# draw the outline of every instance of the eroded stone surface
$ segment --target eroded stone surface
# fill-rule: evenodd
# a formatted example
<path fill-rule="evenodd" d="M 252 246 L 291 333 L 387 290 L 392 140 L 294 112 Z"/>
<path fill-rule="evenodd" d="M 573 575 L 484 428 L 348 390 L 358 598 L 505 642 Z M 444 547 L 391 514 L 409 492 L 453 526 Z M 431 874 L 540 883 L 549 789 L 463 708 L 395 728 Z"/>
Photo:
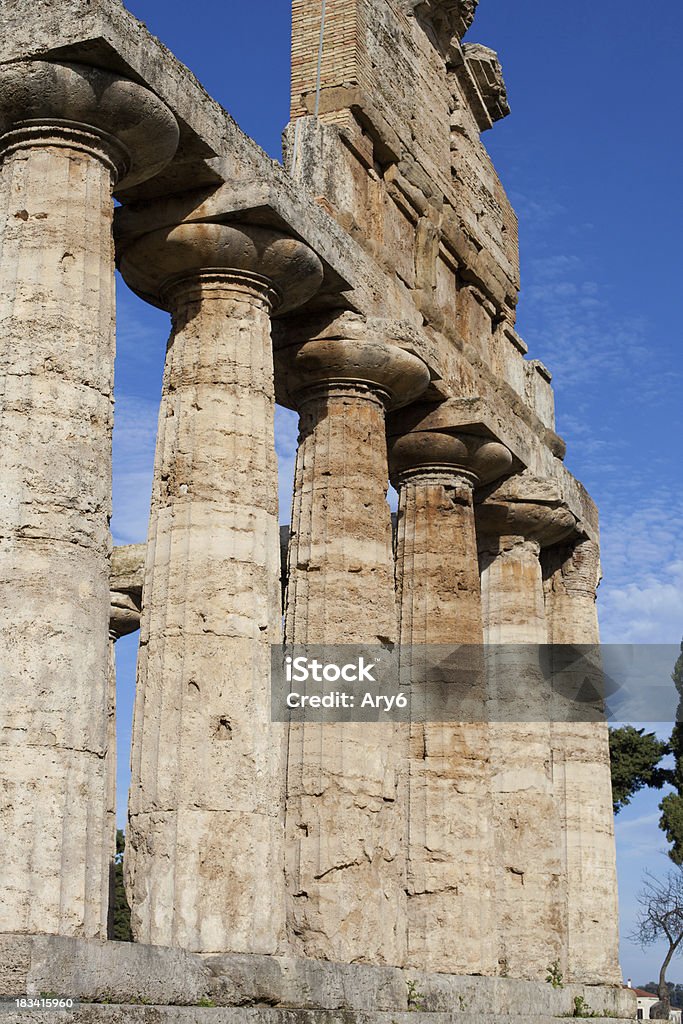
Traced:
<path fill-rule="evenodd" d="M 541 541 L 553 541 L 567 528 L 562 515 L 547 506 L 491 499 L 477 509 L 478 538 L 480 553 L 484 638 L 489 647 L 486 653 L 489 688 L 491 775 L 498 944 L 498 962 L 502 970 L 514 977 L 545 978 L 549 964 L 557 961 L 566 973 L 567 881 L 563 866 L 560 809 L 553 788 L 553 766 L 550 715 L 538 696 L 543 692 L 543 680 L 535 646 L 549 643 L 540 558 Z"/>
<path fill-rule="evenodd" d="M 79 65 L 29 63 L 0 68 L 0 367 L 2 378 L 0 457 L 3 497 L 0 503 L 0 601 L 4 615 L 0 648 L 2 797 L 0 801 L 0 827 L 5 837 L 0 929 L 91 936 L 105 934 L 111 842 L 105 763 L 108 748 L 109 656 L 108 648 L 112 398 L 114 354 L 113 186 L 134 168 L 127 156 L 128 127 L 156 134 L 156 155 L 137 153 L 134 170 L 139 179 L 152 174 L 170 157 L 178 140 L 175 118 L 152 94 L 134 82 Z"/>
<path fill-rule="evenodd" d="M 496 947 L 490 797 L 490 747 L 485 715 L 484 671 L 479 674 L 480 685 L 469 690 L 472 720 L 469 724 L 433 721 L 411 724 L 407 754 L 409 814 L 407 832 L 408 937 L 407 964 L 431 971 L 495 974 Z M 390 445 L 392 478 L 400 493 L 397 533 L 397 580 L 401 645 L 409 652 L 411 645 L 483 643 L 481 600 L 473 502 L 474 485 L 485 475 L 495 476 L 509 467 L 509 453 L 502 447 L 474 438 L 418 431 L 399 433 L 401 413 L 392 418 Z M 408 673 L 411 691 L 422 687 L 419 662 L 413 659 Z"/>
<path fill-rule="evenodd" d="M 163 385 L 146 565 L 134 735 L 126 869 L 134 933 L 138 940 L 205 952 L 279 952 L 284 936 L 284 728 L 269 721 L 270 645 L 279 641 L 279 547 L 270 312 L 291 280 L 297 289 L 314 289 L 319 281 L 319 264 L 303 245 L 266 231 L 199 225 L 145 237 L 127 253 L 122 272 L 135 287 L 154 291 L 155 300 L 169 305 L 173 322 Z M 264 256 L 271 279 L 256 273 Z"/>
<path fill-rule="evenodd" d="M 611 810 L 611 785 L 608 728 L 606 722 L 584 723 L 552 722 L 553 755 L 556 766 L 556 797 L 560 810 L 568 893 L 568 967 L 571 977 L 593 982 L 619 979 L 617 885 L 614 838 L 614 819 Z M 582 538 L 572 544 L 561 544 L 549 549 L 543 558 L 550 641 L 555 644 L 598 644 L 599 640 L 596 601 L 596 590 L 600 577 L 599 548 L 593 541 Z M 573 898 L 575 893 L 585 894 L 585 900 Z"/>
<path fill-rule="evenodd" d="M 390 511 L 386 498 L 388 475 L 385 430 L 385 411 L 426 389 L 429 374 L 420 359 L 379 338 L 320 338 L 279 352 L 291 378 L 289 387 L 301 415 L 292 512 L 285 629 L 287 643 L 356 643 L 386 645 L 398 640 Z M 371 730 L 365 723 L 289 725 L 286 824 L 289 939 L 295 952 L 337 961 L 403 964 L 406 950 L 405 799 L 401 778 L 403 729 L 388 723 Z"/>
<path fill-rule="evenodd" d="M 543 1022 L 572 1015 L 575 997 L 580 995 L 593 1010 L 611 1019 L 633 1019 L 635 1000 L 632 990 L 621 987 L 568 985 L 558 990 L 545 983 L 502 978 L 467 977 L 357 964 L 341 964 L 307 959 L 234 954 L 208 958 L 178 950 L 134 944 L 76 940 L 58 936 L 33 937 L 1 935 L 0 940 L 0 996 L 23 992 L 32 995 L 64 988 L 85 1003 L 123 1005 L 83 1007 L 95 1021 L 98 1013 L 119 1015 L 143 1013 L 143 1000 L 158 1004 L 152 1013 L 177 1015 L 179 1019 L 200 1020 L 206 1011 L 215 1019 L 248 1020 L 251 1013 L 274 1013 L 272 1020 L 352 1020 L 384 1022 L 409 1010 L 412 1020 L 419 1019 L 418 1010 L 409 1007 L 409 982 L 418 995 L 427 1019 L 434 1021 L 456 1019 L 462 1022 L 484 1019 Z M 197 1004 L 210 1002 L 216 1005 L 209 1011 L 201 1010 Z"/>

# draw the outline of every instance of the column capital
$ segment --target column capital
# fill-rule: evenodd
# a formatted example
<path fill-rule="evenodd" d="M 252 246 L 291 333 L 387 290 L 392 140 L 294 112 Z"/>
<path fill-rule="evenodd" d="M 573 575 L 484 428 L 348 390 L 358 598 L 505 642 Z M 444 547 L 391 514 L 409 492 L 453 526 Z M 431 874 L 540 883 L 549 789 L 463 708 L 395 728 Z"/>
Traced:
<path fill-rule="evenodd" d="M 317 338 L 277 350 L 275 357 L 284 384 L 282 391 L 286 391 L 286 403 L 300 409 L 305 402 L 332 393 L 361 398 L 365 396 L 381 402 L 388 409 L 397 408 L 410 402 L 427 388 L 430 378 L 428 369 L 419 357 L 373 332 L 368 332 L 367 338 Z"/>
<path fill-rule="evenodd" d="M 399 484 L 410 479 L 426 482 L 446 482 L 454 477 L 471 489 L 496 479 L 508 472 L 512 464 L 512 455 L 504 445 L 489 438 L 458 432 L 413 430 L 403 434 L 389 434 L 389 457 L 392 482 Z"/>
<path fill-rule="evenodd" d="M 135 632 L 140 628 L 141 606 L 138 599 L 130 592 L 116 591 L 110 591 L 110 605 L 109 638 L 116 641 L 122 637 Z"/>
<path fill-rule="evenodd" d="M 203 297 L 236 290 L 264 298 L 273 310 L 281 313 L 302 305 L 316 293 L 323 279 L 322 264 L 314 252 L 303 243 L 278 231 L 252 225 L 194 222 L 161 229 L 142 236 L 126 248 L 121 260 L 121 272 L 128 285 L 151 304 L 171 310 L 183 297 L 192 299 L 192 289 L 199 288 Z"/>
<path fill-rule="evenodd" d="M 81 150 L 102 161 L 110 168 L 115 188 L 125 189 L 153 177 L 166 166 L 175 154 L 179 139 L 179 128 L 173 113 L 155 94 L 143 86 L 113 73 L 82 64 L 46 61 L 21 61 L 0 67 L 0 161 L 20 149 L 38 146 L 48 146 Z"/>
<path fill-rule="evenodd" d="M 593 600 L 601 579 L 600 549 L 596 542 L 586 537 L 581 537 L 576 541 L 559 546 L 556 550 L 556 560 L 559 564 L 559 572 L 563 588 L 569 594 L 586 596 Z"/>
<path fill-rule="evenodd" d="M 555 506 L 531 502 L 508 500 L 493 500 L 489 499 L 477 505 L 476 510 L 478 536 L 480 549 L 492 550 L 508 543 L 513 537 L 537 544 L 539 548 L 550 546 L 564 539 L 576 529 L 576 519 L 565 506 Z"/>
<path fill-rule="evenodd" d="M 480 549 L 491 551 L 498 550 L 513 537 L 538 544 L 539 549 L 555 545 L 577 531 L 577 520 L 564 501 L 555 482 L 549 479 L 538 478 L 526 473 L 521 473 L 506 479 L 479 501 L 476 507 L 478 537 Z"/>
<path fill-rule="evenodd" d="M 146 544 L 113 547 L 110 576 L 110 609 L 109 632 L 110 638 L 116 641 L 122 637 L 136 631 L 140 625 Z"/>

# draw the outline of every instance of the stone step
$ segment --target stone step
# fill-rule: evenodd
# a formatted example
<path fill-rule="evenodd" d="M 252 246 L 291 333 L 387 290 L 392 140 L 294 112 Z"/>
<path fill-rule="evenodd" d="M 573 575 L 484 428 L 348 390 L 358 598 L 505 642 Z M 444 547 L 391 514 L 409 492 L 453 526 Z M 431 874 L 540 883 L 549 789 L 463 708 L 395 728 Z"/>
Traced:
<path fill-rule="evenodd" d="M 0 996 L 10 997 L 22 993 L 61 993 L 88 1004 L 139 1005 L 198 1007 L 205 1000 L 225 1008 L 256 1007 L 321 1011 L 338 1015 L 318 1020 L 344 1020 L 343 1013 L 388 1014 L 388 1019 L 409 1010 L 409 992 L 415 992 L 416 1008 L 433 1015 L 438 1012 L 476 1019 L 480 1017 L 547 1020 L 572 1018 L 577 998 L 604 1018 L 631 1020 L 635 1017 L 635 993 L 619 986 L 569 984 L 555 988 L 545 982 L 501 977 L 457 976 L 362 964 L 345 964 L 275 956 L 234 954 L 205 957 L 175 949 L 51 936 L 0 935 Z M 6 1007 L 0 1015 L 0 1024 L 6 1024 Z"/>
<path fill-rule="evenodd" d="M 274 956 L 235 954 L 205 957 L 175 949 L 49 936 L 40 937 L 0 935 L 0 996 L 7 1000 L 21 994 L 60 993 L 82 1004 L 74 1014 L 30 1012 L 17 1015 L 7 1002 L 0 1006 L 0 1024 L 11 1024 L 11 1018 L 36 1024 L 42 1016 L 50 1024 L 62 1019 L 84 1024 L 195 1024 L 324 1024 L 419 1024 L 420 1020 L 437 1024 L 542 1024 L 572 1019 L 577 1002 L 605 1020 L 625 1021 L 635 1019 L 635 994 L 619 986 L 569 984 L 555 988 L 546 982 L 500 977 L 456 976 L 361 964 L 344 964 Z"/>
<path fill-rule="evenodd" d="M 579 1024 L 598 1019 L 604 1024 L 624 1024 L 633 1018 L 553 1016 L 529 1014 L 516 1015 L 460 1011 L 411 1012 L 387 1011 L 366 1012 L 343 1009 L 327 1010 L 289 1009 L 270 1007 L 227 1007 L 82 1004 L 73 1012 L 5 1011 L 0 1017 L 0 1024 L 114 1024 L 565 1024 L 569 1021 Z"/>

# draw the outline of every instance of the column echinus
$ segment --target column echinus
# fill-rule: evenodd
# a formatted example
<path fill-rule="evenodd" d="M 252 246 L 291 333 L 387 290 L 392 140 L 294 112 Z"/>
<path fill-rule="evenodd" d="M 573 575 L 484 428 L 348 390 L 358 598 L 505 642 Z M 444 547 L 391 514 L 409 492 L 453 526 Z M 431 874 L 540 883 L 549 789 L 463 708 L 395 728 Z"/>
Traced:
<path fill-rule="evenodd" d="M 106 934 L 110 841 L 106 810 L 107 713 L 112 400 L 115 337 L 113 219 L 113 190 L 134 185 L 157 173 L 175 154 L 179 131 L 171 111 L 148 89 L 114 74 L 80 64 L 26 61 L 0 68 L 0 563 L 0 605 L 4 619 L 0 640 L 0 747 L 2 863 L 0 870 L 0 932 L 50 933 L 91 937 Z"/>
<path fill-rule="evenodd" d="M 554 777 L 558 801 L 564 810 L 563 830 L 568 888 L 568 951 L 567 978 L 587 983 L 619 983 L 617 885 L 613 812 L 612 808 L 608 725 L 603 721 L 556 722 L 553 726 Z M 600 641 L 596 602 L 596 592 L 600 577 L 600 555 L 598 543 L 583 536 L 547 549 L 542 555 L 550 643 L 554 645 L 599 645 Z M 594 646 L 591 660 L 600 659 Z"/>
<path fill-rule="evenodd" d="M 280 350 L 276 356 L 289 395 L 288 403 L 300 412 L 300 427 L 292 509 L 285 633 L 288 645 L 390 645 L 398 639 L 390 510 L 387 500 L 388 475 L 385 412 L 406 403 L 427 389 L 430 373 L 420 358 L 406 350 L 400 323 L 345 315 L 302 342 Z M 293 950 L 300 955 L 346 962 L 403 964 L 406 950 L 405 863 L 403 844 L 405 806 L 400 793 L 401 727 L 387 723 L 314 723 L 291 723 L 289 733 L 287 819 L 288 932 Z"/>
<path fill-rule="evenodd" d="M 549 689 L 542 672 L 541 657 L 548 639 L 540 555 L 541 548 L 556 543 L 575 529 L 576 519 L 552 492 L 552 484 L 522 475 L 508 479 L 476 507 L 481 574 L 483 616 L 490 719 L 495 876 L 499 967 L 512 977 L 546 978 L 548 964 L 558 960 L 564 973 L 567 968 L 567 884 L 562 841 L 562 808 L 554 790 Z"/>
<path fill-rule="evenodd" d="M 281 617 L 271 315 L 304 304 L 318 289 L 324 275 L 318 257 L 302 243 L 270 229 L 239 224 L 191 223 L 151 232 L 128 246 L 120 260 L 124 280 L 140 294 L 171 312 L 172 330 L 167 352 L 160 412 L 145 577 L 134 725 L 126 869 L 134 935 L 138 941 L 204 952 L 275 953 L 282 950 L 285 918 L 284 871 L 284 727 L 270 721 L 270 645 L 280 641 Z"/>
<path fill-rule="evenodd" d="M 469 673 L 463 664 L 453 677 L 453 646 L 483 644 L 481 601 L 473 500 L 474 488 L 508 473 L 513 460 L 508 449 L 496 441 L 448 427 L 448 413 L 426 404 L 392 416 L 389 425 L 389 450 L 392 481 L 399 491 L 399 504 L 396 559 L 401 645 L 414 695 L 427 694 L 424 721 L 412 721 L 409 766 L 408 895 L 409 965 L 431 971 L 491 975 L 497 973 L 491 825 L 489 743 L 480 645 L 469 649 Z M 447 714 L 442 715 L 439 703 L 428 699 L 438 685 L 458 694 L 458 700 L 449 699 Z"/>

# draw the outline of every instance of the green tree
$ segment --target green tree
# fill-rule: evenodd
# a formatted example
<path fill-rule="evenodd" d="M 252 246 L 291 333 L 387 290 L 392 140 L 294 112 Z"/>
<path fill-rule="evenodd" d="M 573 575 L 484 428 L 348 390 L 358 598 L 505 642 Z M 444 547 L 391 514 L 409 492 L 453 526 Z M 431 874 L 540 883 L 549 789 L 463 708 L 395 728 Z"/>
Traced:
<path fill-rule="evenodd" d="M 131 927 L 131 915 L 125 891 L 123 875 L 123 860 L 125 849 L 125 836 L 123 830 L 119 829 L 116 835 L 116 855 L 114 863 L 114 873 L 112 898 L 113 902 L 111 917 L 111 931 L 110 938 L 116 941 L 133 942 Z"/>
<path fill-rule="evenodd" d="M 671 771 L 659 767 L 661 761 L 670 751 L 669 743 L 658 739 L 653 733 L 627 725 L 619 728 L 610 729 L 609 741 L 611 765 L 613 806 L 615 814 L 630 803 L 633 796 L 643 788 L 650 787 L 659 789 L 670 780 Z"/>
<path fill-rule="evenodd" d="M 672 1008 L 680 1009 L 683 1005 L 683 985 L 679 983 L 667 982 L 670 995 L 670 1000 Z M 659 992 L 658 986 L 656 982 L 648 982 L 647 984 L 636 986 L 646 991 L 650 992 L 654 995 L 658 996 Z"/>
<path fill-rule="evenodd" d="M 670 745 L 674 758 L 674 766 L 668 779 L 676 791 L 665 796 L 659 806 L 662 813 L 659 824 L 671 846 L 669 856 L 673 862 L 679 866 L 683 864 L 683 643 L 682 641 L 679 656 L 671 676 L 679 695 L 679 702 L 675 724 L 671 736 Z"/>

